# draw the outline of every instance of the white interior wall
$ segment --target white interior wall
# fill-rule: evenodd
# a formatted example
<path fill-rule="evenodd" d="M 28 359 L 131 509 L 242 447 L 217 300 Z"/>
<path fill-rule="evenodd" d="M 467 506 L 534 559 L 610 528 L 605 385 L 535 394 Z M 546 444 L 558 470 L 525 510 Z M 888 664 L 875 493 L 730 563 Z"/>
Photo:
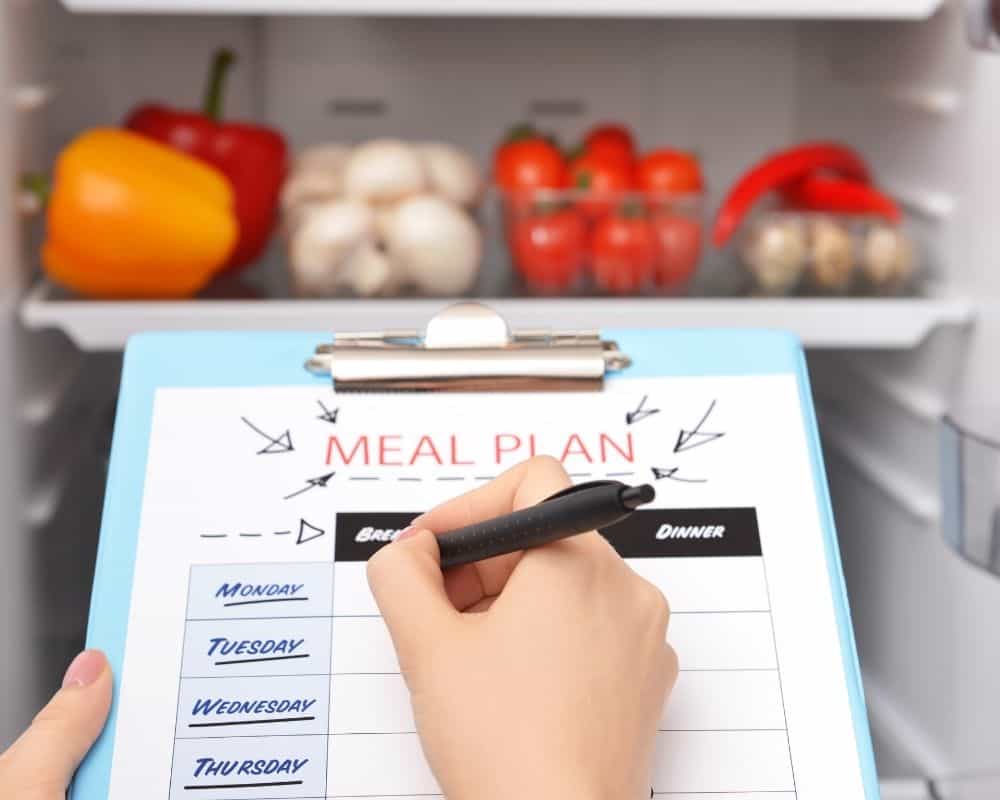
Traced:
<path fill-rule="evenodd" d="M 1000 132 L 1000 58 L 968 48 L 959 3 L 950 3 L 929 22 L 802 25 L 797 125 L 803 136 L 841 138 L 856 144 L 877 167 L 879 179 L 899 194 L 933 246 L 934 267 L 946 290 L 973 296 L 979 307 L 973 330 L 940 332 L 918 349 L 904 353 L 820 353 L 810 355 L 871 715 L 883 774 L 918 772 L 938 774 L 1000 767 L 995 743 L 1000 732 L 1000 685 L 995 672 L 1000 659 L 1000 633 L 991 619 L 1000 604 L 1000 581 L 963 562 L 947 549 L 940 536 L 938 440 L 940 414 L 965 395 L 996 405 L 995 354 L 1000 327 L 994 303 L 1000 286 L 997 264 L 1000 163 L 996 147 Z"/>

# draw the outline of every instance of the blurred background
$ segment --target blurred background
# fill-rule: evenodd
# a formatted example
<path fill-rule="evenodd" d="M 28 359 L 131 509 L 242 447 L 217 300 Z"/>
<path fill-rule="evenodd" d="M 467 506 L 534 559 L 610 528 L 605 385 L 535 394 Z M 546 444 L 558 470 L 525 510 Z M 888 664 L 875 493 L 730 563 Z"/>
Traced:
<path fill-rule="evenodd" d="M 1000 604 L 1000 409 L 996 395 L 996 355 L 1000 350 L 1000 54 L 1000 3 L 983 0 L 104 0 L 1 0 L 0 5 L 0 169 L 6 191 L 0 195 L 0 541 L 0 748 L 27 723 L 83 643 L 122 350 L 129 335 L 143 330 L 418 328 L 450 298 L 485 299 L 519 327 L 778 327 L 796 332 L 807 348 L 886 800 L 1000 797 L 1000 636 L 995 620 Z"/>

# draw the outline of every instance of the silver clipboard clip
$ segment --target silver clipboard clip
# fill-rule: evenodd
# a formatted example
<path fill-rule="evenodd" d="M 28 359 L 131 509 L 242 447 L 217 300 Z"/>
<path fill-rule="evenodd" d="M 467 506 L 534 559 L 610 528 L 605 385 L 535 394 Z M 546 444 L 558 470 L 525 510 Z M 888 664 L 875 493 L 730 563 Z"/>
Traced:
<path fill-rule="evenodd" d="M 598 331 L 572 331 L 526 330 L 512 331 L 501 314 L 483 304 L 468 302 L 453 305 L 432 317 L 424 331 L 396 331 L 337 334 L 332 343 L 320 345 L 305 367 L 315 374 L 331 375 L 335 391 L 380 391 L 403 390 L 444 391 L 581 391 L 602 389 L 605 373 L 626 369 L 632 362 L 613 341 L 602 340 Z"/>

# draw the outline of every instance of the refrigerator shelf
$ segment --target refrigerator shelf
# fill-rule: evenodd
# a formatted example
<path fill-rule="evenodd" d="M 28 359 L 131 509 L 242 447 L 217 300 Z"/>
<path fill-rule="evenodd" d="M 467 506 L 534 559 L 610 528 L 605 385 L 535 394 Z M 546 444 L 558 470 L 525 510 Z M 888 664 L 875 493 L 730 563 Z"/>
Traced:
<path fill-rule="evenodd" d="M 900 298 L 768 299 L 746 298 L 565 298 L 551 299 L 482 297 L 516 326 L 577 328 L 582 325 L 601 328 L 704 327 L 750 327 L 784 329 L 796 333 L 808 348 L 905 349 L 917 346 L 936 326 L 969 324 L 974 308 L 968 301 L 932 295 L 921 297 Z M 95 301 L 72 298 L 43 280 L 33 287 L 22 301 L 20 317 L 30 329 L 59 328 L 83 350 L 121 350 L 131 334 L 154 330 L 356 330 L 421 328 L 436 311 L 454 300 L 433 298 L 300 300 L 286 299 L 200 299 L 184 301 Z"/>
<path fill-rule="evenodd" d="M 426 16 L 564 16 L 742 18 L 921 19 L 929 17 L 941 4 L 941 0 L 620 0 L 616 4 L 602 0 L 64 0 L 64 4 L 73 11 L 117 12 L 268 14 L 308 14 Z"/>

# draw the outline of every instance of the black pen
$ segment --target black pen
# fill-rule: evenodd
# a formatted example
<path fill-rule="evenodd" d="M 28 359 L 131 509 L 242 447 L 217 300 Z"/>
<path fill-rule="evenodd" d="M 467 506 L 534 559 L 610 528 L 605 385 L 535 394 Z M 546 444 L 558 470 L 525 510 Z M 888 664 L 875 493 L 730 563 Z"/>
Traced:
<path fill-rule="evenodd" d="M 640 506 L 652 502 L 656 493 L 651 485 L 632 487 L 617 481 L 595 481 L 570 487 L 533 506 L 503 516 L 477 523 L 438 536 L 442 570 L 525 549 L 541 546 L 564 538 L 609 526 L 628 517 Z"/>

